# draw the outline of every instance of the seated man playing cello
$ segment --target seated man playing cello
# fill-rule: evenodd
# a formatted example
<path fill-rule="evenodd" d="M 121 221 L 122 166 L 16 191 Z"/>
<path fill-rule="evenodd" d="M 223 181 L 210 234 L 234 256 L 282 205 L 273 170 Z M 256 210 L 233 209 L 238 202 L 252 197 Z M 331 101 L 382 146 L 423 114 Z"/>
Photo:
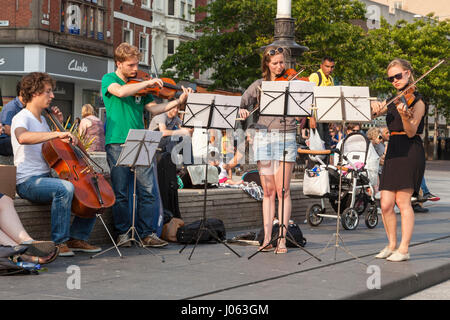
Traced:
<path fill-rule="evenodd" d="M 66 143 L 76 144 L 78 140 L 70 132 L 51 131 L 42 113 L 47 108 L 54 97 L 53 90 L 55 86 L 54 80 L 47 73 L 33 72 L 23 77 L 21 81 L 21 94 L 26 107 L 13 118 L 11 129 L 11 139 L 14 156 L 14 163 L 17 168 L 16 190 L 20 197 L 39 203 L 51 203 L 51 238 L 59 248 L 59 256 L 74 256 L 73 250 L 92 253 L 101 251 L 101 248 L 90 245 L 87 241 L 95 223 L 95 218 L 82 218 L 75 216 L 71 226 L 71 206 L 75 188 L 71 182 L 57 178 L 53 178 L 49 167 L 42 154 L 42 143 L 55 139 L 60 139 Z M 53 107 L 52 112 L 62 121 L 63 116 L 57 107 Z"/>

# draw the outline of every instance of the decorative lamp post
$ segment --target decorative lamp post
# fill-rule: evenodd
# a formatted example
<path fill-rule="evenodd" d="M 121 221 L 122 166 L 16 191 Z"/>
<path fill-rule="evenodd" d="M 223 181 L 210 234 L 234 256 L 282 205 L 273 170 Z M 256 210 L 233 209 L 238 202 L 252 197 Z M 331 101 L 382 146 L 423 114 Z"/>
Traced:
<path fill-rule="evenodd" d="M 291 68 L 295 67 L 297 57 L 301 56 L 304 52 L 309 50 L 307 47 L 297 44 L 294 39 L 295 31 L 295 20 L 291 16 L 291 0 L 277 0 L 277 14 L 275 19 L 274 42 L 269 46 L 273 46 L 287 48 L 289 49 L 287 56 L 286 68 Z M 264 50 L 265 47 L 261 48 Z"/>

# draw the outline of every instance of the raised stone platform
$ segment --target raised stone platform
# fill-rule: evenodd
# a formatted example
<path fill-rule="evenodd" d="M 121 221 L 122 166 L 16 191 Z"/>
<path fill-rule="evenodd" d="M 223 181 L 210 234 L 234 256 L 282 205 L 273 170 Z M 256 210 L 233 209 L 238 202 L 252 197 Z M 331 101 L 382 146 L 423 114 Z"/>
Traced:
<path fill-rule="evenodd" d="M 224 223 L 227 231 L 234 231 L 258 228 L 262 227 L 262 202 L 255 200 L 242 190 L 229 188 L 218 188 L 216 189 L 208 189 L 207 194 L 207 200 L 206 213 L 208 218 L 216 218 L 221 219 Z M 26 229 L 32 237 L 43 240 L 50 239 L 50 205 L 43 205 L 35 204 L 23 199 L 16 197 L 15 202 L 16 209 Z M 204 189 L 183 189 L 179 191 L 179 203 L 181 215 L 186 224 L 193 222 L 202 218 L 203 213 Z M 294 180 L 291 186 L 292 208 L 292 219 L 298 223 L 303 223 L 307 206 L 312 203 L 316 203 L 320 200 L 311 199 L 303 196 L 302 189 L 302 184 L 300 180 Z M 109 237 L 104 227 L 98 218 L 90 239 L 92 243 L 102 244 L 110 242 Z M 109 208 L 102 216 L 109 230 L 113 233 L 113 223 L 111 210 Z"/>

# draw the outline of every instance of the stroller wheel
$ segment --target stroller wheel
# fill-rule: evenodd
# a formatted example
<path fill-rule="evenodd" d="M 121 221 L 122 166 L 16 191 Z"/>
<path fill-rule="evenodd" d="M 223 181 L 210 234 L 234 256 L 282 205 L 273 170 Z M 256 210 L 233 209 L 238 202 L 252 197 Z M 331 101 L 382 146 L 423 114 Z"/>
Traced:
<path fill-rule="evenodd" d="M 374 204 L 369 207 L 367 212 L 365 216 L 365 222 L 366 226 L 370 229 L 372 229 L 376 227 L 378 223 L 378 212 L 376 204 Z"/>
<path fill-rule="evenodd" d="M 343 227 L 347 230 L 355 230 L 359 223 L 359 216 L 357 211 L 353 208 L 347 208 L 342 212 L 341 219 L 341 223 Z"/>
<path fill-rule="evenodd" d="M 323 217 L 322 217 L 317 214 L 321 214 L 325 212 L 324 211 L 321 206 L 322 205 L 316 204 L 311 204 L 313 205 L 309 205 L 306 211 L 306 216 L 308 224 L 312 226 L 317 226 L 323 221 Z"/>

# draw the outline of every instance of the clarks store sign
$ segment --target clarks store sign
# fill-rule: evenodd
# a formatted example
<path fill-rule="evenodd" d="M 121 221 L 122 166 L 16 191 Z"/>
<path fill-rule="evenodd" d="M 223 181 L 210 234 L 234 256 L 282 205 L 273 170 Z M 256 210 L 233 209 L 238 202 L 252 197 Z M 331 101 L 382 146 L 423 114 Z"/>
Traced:
<path fill-rule="evenodd" d="M 24 71 L 24 47 L 0 47 L 0 71 Z"/>
<path fill-rule="evenodd" d="M 61 51 L 46 48 L 46 72 L 56 74 L 96 80 L 100 80 L 107 71 L 107 60 L 99 58 L 77 54 L 69 53 Z"/>

